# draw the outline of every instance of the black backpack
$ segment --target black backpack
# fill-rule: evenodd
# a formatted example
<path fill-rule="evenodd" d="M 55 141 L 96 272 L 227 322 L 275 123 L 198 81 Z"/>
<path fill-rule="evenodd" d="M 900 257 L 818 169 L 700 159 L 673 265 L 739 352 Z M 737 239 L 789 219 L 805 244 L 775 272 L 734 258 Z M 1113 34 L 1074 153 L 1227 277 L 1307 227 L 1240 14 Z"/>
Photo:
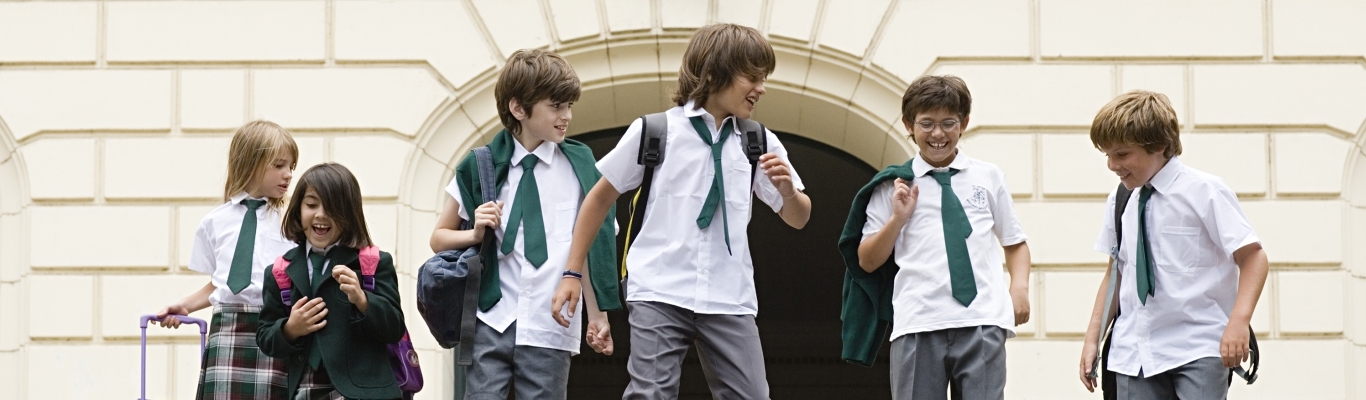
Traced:
<path fill-rule="evenodd" d="M 1115 316 L 1103 319 L 1101 335 L 1103 342 L 1099 352 L 1097 362 L 1093 362 L 1092 376 L 1096 375 L 1096 371 L 1100 371 L 1102 393 L 1105 400 L 1115 400 L 1117 396 L 1116 381 L 1115 373 L 1105 368 L 1108 364 L 1110 346 L 1113 333 L 1112 328 L 1113 321 L 1117 319 L 1119 314 L 1117 310 Z M 1256 339 L 1255 333 L 1249 326 L 1250 367 L 1247 371 L 1240 366 L 1233 367 L 1228 379 L 1231 386 L 1232 376 L 1236 374 L 1242 378 L 1251 386 L 1258 378 L 1257 372 L 1260 364 L 1259 355 L 1260 351 Z M 1120 184 L 1117 188 L 1115 194 L 1114 223 L 1116 239 L 1116 249 L 1122 242 L 1122 216 L 1131 195 L 1131 190 Z M 1111 280 L 1107 294 L 1103 316 L 1109 313 L 1110 301 L 1115 299 L 1115 292 L 1118 288 L 1118 265 L 1113 265 L 1111 272 Z"/>
<path fill-rule="evenodd" d="M 663 163 L 667 144 L 667 117 L 665 111 L 640 116 L 642 127 L 637 164 L 644 166 L 644 176 L 640 186 L 632 197 L 626 240 L 622 253 L 620 268 L 621 278 L 626 276 L 626 260 L 631 245 L 641 229 L 656 167 Z M 757 169 L 758 160 L 767 150 L 766 129 L 761 123 L 748 119 L 735 118 L 736 125 L 741 134 L 741 145 L 751 166 L 751 192 L 753 185 L 754 173 Z"/>

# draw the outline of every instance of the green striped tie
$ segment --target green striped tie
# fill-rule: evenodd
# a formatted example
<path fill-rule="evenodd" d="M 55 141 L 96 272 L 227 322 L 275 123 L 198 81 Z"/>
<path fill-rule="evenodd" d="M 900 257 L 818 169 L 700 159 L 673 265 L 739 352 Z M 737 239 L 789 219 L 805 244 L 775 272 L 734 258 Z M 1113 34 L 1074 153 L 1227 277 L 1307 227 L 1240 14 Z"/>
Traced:
<path fill-rule="evenodd" d="M 538 268 L 548 259 L 546 237 L 538 187 L 533 171 L 539 159 L 533 154 L 528 154 L 522 158 L 520 164 L 524 170 L 512 206 L 501 249 L 504 255 L 509 254 L 513 251 L 519 227 L 525 224 L 524 240 L 524 254 L 527 260 Z"/>
<path fill-rule="evenodd" d="M 952 188 L 951 177 L 960 170 L 950 169 L 946 172 L 930 172 L 942 188 L 941 203 L 941 212 L 945 246 L 948 259 L 952 296 L 964 306 L 968 306 L 975 298 L 977 290 L 966 240 L 972 232 L 972 228 L 961 203 Z"/>
<path fill-rule="evenodd" d="M 697 226 L 701 229 L 708 228 L 724 194 L 724 183 L 721 156 L 723 145 L 732 132 L 732 124 L 727 124 L 723 126 L 718 140 L 713 143 L 710 132 L 701 116 L 693 116 L 690 120 L 695 130 L 706 144 L 710 146 L 714 166 L 712 183 L 699 215 L 696 220 Z M 724 236 L 728 251 L 731 252 L 729 237 L 727 207 L 721 206 L 723 220 Z"/>
<path fill-rule="evenodd" d="M 250 285 L 257 225 L 257 217 L 256 210 L 267 202 L 263 200 L 256 200 L 246 199 L 241 202 L 246 206 L 247 210 L 243 218 L 233 256 L 227 281 L 228 288 L 235 294 L 239 293 Z"/>
<path fill-rule="evenodd" d="M 1150 185 L 1144 185 L 1140 192 L 1138 207 L 1138 231 L 1136 247 L 1136 282 L 1137 294 L 1141 302 L 1145 305 L 1148 297 L 1155 294 L 1155 277 L 1153 272 L 1151 247 L 1148 241 L 1146 230 L 1146 205 L 1154 190 Z"/>

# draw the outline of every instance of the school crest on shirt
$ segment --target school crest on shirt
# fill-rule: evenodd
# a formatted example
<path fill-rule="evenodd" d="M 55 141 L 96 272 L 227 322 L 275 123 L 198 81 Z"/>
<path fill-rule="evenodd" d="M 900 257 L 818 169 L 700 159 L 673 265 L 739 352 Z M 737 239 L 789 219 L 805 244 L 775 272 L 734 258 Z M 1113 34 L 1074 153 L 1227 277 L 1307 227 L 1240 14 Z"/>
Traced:
<path fill-rule="evenodd" d="M 987 210 L 989 204 L 988 197 L 988 192 L 985 187 L 978 185 L 972 185 L 972 195 L 966 199 L 967 204 L 979 210 Z"/>

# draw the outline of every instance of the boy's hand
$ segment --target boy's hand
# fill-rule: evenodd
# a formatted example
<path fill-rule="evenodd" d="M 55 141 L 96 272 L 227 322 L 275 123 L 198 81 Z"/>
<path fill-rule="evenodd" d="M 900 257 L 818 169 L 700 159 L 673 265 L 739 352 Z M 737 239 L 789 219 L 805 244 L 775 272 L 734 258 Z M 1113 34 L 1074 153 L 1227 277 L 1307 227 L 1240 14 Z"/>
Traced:
<path fill-rule="evenodd" d="M 1247 323 L 1230 320 L 1223 334 L 1220 344 L 1220 354 L 1225 368 L 1232 368 L 1239 365 L 1243 361 L 1248 359 L 1250 351 L 1249 342 L 1249 327 Z"/>
<path fill-rule="evenodd" d="M 779 194 L 786 198 L 794 196 L 796 192 L 791 179 L 791 172 L 785 161 L 780 158 L 774 153 L 766 153 L 761 156 L 759 160 L 759 165 L 773 185 L 778 189 Z"/>
<path fill-rule="evenodd" d="M 190 310 L 186 307 L 178 303 L 167 306 L 156 314 L 157 318 L 160 319 L 159 326 L 166 328 L 177 328 L 181 325 L 181 321 L 176 317 L 179 315 L 188 315 Z"/>
<path fill-rule="evenodd" d="M 484 228 L 498 228 L 501 223 L 501 212 L 502 202 L 498 201 L 492 201 L 483 204 L 476 208 L 473 225 L 474 232 L 473 233 L 476 240 L 482 241 L 485 230 Z"/>
<path fill-rule="evenodd" d="M 1089 374 L 1093 366 L 1092 365 L 1095 359 L 1097 352 L 1096 343 L 1088 340 L 1084 345 L 1081 358 L 1079 376 L 1083 384 L 1089 392 L 1093 392 L 1097 384 L 1096 379 L 1090 377 Z"/>
<path fill-rule="evenodd" d="M 919 190 L 917 185 L 908 186 L 904 179 L 897 178 L 895 182 L 895 186 L 892 198 L 892 212 L 893 218 L 899 221 L 906 221 L 911 217 L 918 200 Z"/>
<path fill-rule="evenodd" d="M 339 283 L 341 291 L 345 294 L 348 300 L 363 314 L 367 308 L 368 304 L 368 299 L 362 288 L 355 271 L 344 265 L 336 265 L 332 271 L 332 277 Z"/>
<path fill-rule="evenodd" d="M 288 341 L 293 342 L 300 337 L 317 331 L 326 326 L 325 318 L 327 314 L 326 305 L 321 298 L 308 299 L 306 296 L 299 299 L 290 310 L 289 316 L 282 329 Z"/>
<path fill-rule="evenodd" d="M 610 324 L 606 312 L 598 311 L 590 311 L 588 314 L 588 322 L 586 339 L 589 345 L 595 352 L 606 355 L 612 355 L 614 350 L 614 346 L 610 331 Z"/>
<path fill-rule="evenodd" d="M 1030 313 L 1030 308 L 1028 290 L 1027 284 L 1025 285 L 1012 285 L 1009 291 L 1012 299 L 1016 327 L 1029 321 Z"/>
<path fill-rule="evenodd" d="M 566 328 L 570 326 L 570 321 L 577 310 L 582 288 L 582 284 L 579 279 L 568 277 L 563 277 L 560 282 L 552 298 L 552 306 L 551 311 L 553 317 L 558 324 Z M 567 311 L 567 313 L 562 313 L 562 311 Z"/>

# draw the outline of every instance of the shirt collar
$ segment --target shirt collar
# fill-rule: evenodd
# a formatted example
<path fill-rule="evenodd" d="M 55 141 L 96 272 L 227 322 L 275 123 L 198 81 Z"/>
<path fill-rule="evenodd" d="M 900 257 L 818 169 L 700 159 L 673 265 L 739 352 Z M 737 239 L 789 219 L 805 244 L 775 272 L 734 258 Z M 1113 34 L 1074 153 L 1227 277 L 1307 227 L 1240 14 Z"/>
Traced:
<path fill-rule="evenodd" d="M 967 154 L 959 147 L 954 159 L 947 167 L 961 171 L 967 169 L 970 164 Z M 924 176 L 936 169 L 925 161 L 917 154 L 912 162 L 912 167 L 917 176 Z"/>
<path fill-rule="evenodd" d="M 553 142 L 547 141 L 542 142 L 534 151 L 529 152 L 523 147 L 519 141 L 513 140 L 516 144 L 513 146 L 513 151 L 510 160 L 513 165 L 519 165 L 522 160 L 526 155 L 533 154 L 537 156 L 540 162 L 544 163 L 549 167 L 553 162 L 554 156 L 558 150 L 558 144 Z"/>
<path fill-rule="evenodd" d="M 335 248 L 339 242 L 339 241 L 321 249 L 319 249 L 318 253 L 325 254 Z M 306 250 L 306 254 L 314 252 L 316 248 L 306 241 L 305 244 Z"/>
<path fill-rule="evenodd" d="M 250 198 L 249 193 L 242 191 L 228 199 L 228 203 L 233 204 L 240 204 L 244 200 Z M 265 201 L 267 205 L 270 204 L 270 199 L 265 197 L 260 198 L 252 198 L 254 200 L 258 200 Z"/>
<path fill-rule="evenodd" d="M 1148 182 L 1157 192 L 1165 193 L 1173 185 L 1183 166 L 1178 157 L 1173 155 L 1168 161 Z"/>
<path fill-rule="evenodd" d="M 714 116 L 705 109 L 700 107 L 696 107 L 695 100 L 689 100 L 683 107 L 683 112 L 684 116 L 689 118 L 697 116 L 702 117 L 704 121 L 709 128 L 717 126 L 714 119 Z M 732 115 L 725 118 L 723 122 L 736 118 Z M 739 135 L 738 129 L 733 129 L 731 134 Z"/>

